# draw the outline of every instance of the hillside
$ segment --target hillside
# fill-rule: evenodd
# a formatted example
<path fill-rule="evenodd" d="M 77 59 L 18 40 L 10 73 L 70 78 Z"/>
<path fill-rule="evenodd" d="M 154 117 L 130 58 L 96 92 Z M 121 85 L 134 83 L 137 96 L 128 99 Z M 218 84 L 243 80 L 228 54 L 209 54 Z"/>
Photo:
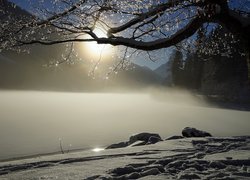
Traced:
<path fill-rule="evenodd" d="M 40 64 L 32 63 L 33 62 L 22 61 L 17 58 L 11 58 L 7 56 L 0 55 L 0 88 L 3 89 L 43 90 L 68 91 L 98 91 L 102 90 L 123 89 L 134 89 L 146 87 L 154 85 L 161 85 L 162 79 L 156 74 L 153 71 L 147 70 L 137 65 L 133 69 L 129 70 L 122 70 L 118 71 L 118 74 L 113 73 L 108 79 L 104 79 L 106 78 L 105 74 L 108 70 L 104 68 L 101 74 L 96 73 L 95 79 L 87 75 L 91 69 L 91 65 L 87 62 L 79 62 L 73 65 L 67 64 L 62 64 L 58 66 L 52 67 L 44 67 Z"/>
<path fill-rule="evenodd" d="M 172 62 L 170 59 L 169 61 L 164 64 L 163 64 L 153 71 L 157 74 L 164 79 L 164 84 L 169 85 L 171 85 L 172 81 L 172 69 L 171 71 L 172 66 Z"/>

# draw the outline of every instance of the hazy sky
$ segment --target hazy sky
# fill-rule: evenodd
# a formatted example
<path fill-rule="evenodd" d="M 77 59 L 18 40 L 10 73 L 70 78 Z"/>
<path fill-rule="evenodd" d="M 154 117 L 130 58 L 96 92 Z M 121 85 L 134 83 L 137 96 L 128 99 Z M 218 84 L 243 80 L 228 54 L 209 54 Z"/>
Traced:
<path fill-rule="evenodd" d="M 156 52 L 152 52 L 151 55 L 152 55 L 151 58 L 156 61 L 153 62 L 149 57 L 147 53 L 140 53 L 137 57 L 136 55 L 131 58 L 132 62 L 142 66 L 146 66 L 154 70 L 155 69 L 168 61 L 169 55 L 172 50 L 172 48 L 169 48 L 165 49 L 157 50 Z M 17 0 L 8 0 L 12 2 L 13 2 L 19 6 L 23 9 L 27 10 L 31 12 L 33 11 L 34 13 L 34 7 L 38 6 L 40 1 L 34 0 L 21 0 L 23 1 Z M 43 2 L 43 6 L 48 8 L 53 7 L 52 2 L 55 0 L 46 0 Z"/>
<path fill-rule="evenodd" d="M 158 60 L 156 62 L 152 62 L 148 56 L 147 53 L 143 53 L 138 56 L 135 56 L 130 59 L 137 64 L 141 65 L 142 66 L 147 66 L 152 69 L 155 69 L 161 65 L 168 61 L 172 48 L 167 48 L 169 49 L 163 49 L 152 53 L 152 56 L 154 60 Z M 9 0 L 15 3 L 24 9 L 28 10 L 29 11 L 33 11 L 31 10 L 35 8 L 34 7 L 41 5 L 41 4 L 38 3 L 41 1 L 33 0 Z M 230 6 L 233 8 L 239 8 L 249 11 L 250 3 L 250 1 L 248 0 L 231 0 L 230 2 Z M 45 8 L 53 8 L 52 2 L 55 0 L 44 0 L 44 1 L 42 4 Z M 32 7 L 31 5 L 32 3 Z"/>

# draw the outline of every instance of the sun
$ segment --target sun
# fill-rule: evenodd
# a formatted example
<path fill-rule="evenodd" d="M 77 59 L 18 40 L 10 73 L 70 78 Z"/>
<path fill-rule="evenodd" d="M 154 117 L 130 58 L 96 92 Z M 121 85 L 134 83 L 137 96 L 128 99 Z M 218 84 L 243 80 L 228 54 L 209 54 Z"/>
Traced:
<path fill-rule="evenodd" d="M 94 51 L 95 53 L 96 51 L 100 52 L 105 48 L 105 44 L 98 44 L 95 42 L 90 42 L 88 45 L 90 50 Z M 108 36 L 104 33 L 106 32 L 101 29 L 96 29 L 93 31 L 97 36 L 97 37 L 101 38 L 105 37 L 104 38 Z"/>
<path fill-rule="evenodd" d="M 96 59 L 103 58 L 101 59 L 106 59 L 110 58 L 113 52 L 113 47 L 111 45 L 105 44 L 99 44 L 95 42 L 86 42 L 88 43 L 84 43 L 84 46 L 85 52 L 88 56 L 89 58 Z M 95 28 L 93 32 L 100 38 L 107 37 L 106 32 L 106 31 L 100 28 Z"/>
<path fill-rule="evenodd" d="M 94 152 L 99 152 L 105 150 L 102 148 L 95 148 L 91 150 Z"/>

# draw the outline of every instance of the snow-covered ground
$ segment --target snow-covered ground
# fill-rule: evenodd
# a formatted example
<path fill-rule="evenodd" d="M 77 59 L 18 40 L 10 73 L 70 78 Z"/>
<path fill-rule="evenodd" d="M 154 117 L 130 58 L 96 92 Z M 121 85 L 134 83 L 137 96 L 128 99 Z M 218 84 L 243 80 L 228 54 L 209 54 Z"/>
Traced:
<path fill-rule="evenodd" d="M 151 145 L 113 149 L 98 151 L 86 151 L 46 156 L 42 156 L 33 158 L 4 162 L 0 162 L 0 180 L 39 180 L 43 179 L 47 180 L 58 179 L 62 180 L 67 179 L 77 180 L 78 179 L 139 179 L 228 179 L 250 179 L 250 136 L 244 137 L 229 137 L 187 138 L 175 140 L 170 140 L 164 141 Z"/>

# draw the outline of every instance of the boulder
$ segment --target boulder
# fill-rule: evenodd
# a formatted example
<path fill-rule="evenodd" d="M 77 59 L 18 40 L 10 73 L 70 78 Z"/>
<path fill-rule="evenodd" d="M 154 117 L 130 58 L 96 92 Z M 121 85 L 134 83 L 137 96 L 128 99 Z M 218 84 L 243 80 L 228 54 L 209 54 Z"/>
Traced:
<path fill-rule="evenodd" d="M 190 174 L 181 174 L 179 177 L 179 179 L 186 179 L 184 180 L 191 179 L 201 179 L 201 177 L 196 174 L 192 173 Z"/>
<path fill-rule="evenodd" d="M 148 142 L 151 136 L 153 136 L 159 138 L 161 140 L 162 140 L 159 134 L 152 133 L 148 133 L 144 132 L 142 133 L 136 134 L 131 136 L 129 140 L 130 145 L 131 144 L 137 141 L 141 141 Z"/>
<path fill-rule="evenodd" d="M 158 137 L 155 136 L 151 136 L 148 141 L 147 144 L 154 144 L 158 142 L 162 141 L 162 139 Z"/>
<path fill-rule="evenodd" d="M 127 142 L 121 142 L 119 143 L 113 144 L 108 146 L 108 147 L 105 148 L 108 149 L 122 148 L 126 147 L 130 144 Z"/>
<path fill-rule="evenodd" d="M 130 137 L 128 142 L 122 142 L 110 145 L 107 147 L 105 148 L 107 149 L 111 149 L 128 147 L 140 146 L 150 144 L 154 144 L 160 141 L 162 141 L 161 137 L 158 135 L 160 134 L 148 133 L 145 132 L 143 133 L 136 134 Z"/>
<path fill-rule="evenodd" d="M 125 179 L 137 179 L 141 177 L 141 176 L 138 172 L 134 172 L 125 176 Z"/>
<path fill-rule="evenodd" d="M 153 169 L 149 169 L 141 172 L 141 176 L 145 176 L 156 175 L 161 173 L 158 168 L 151 168 Z"/>
<path fill-rule="evenodd" d="M 214 161 L 210 162 L 209 166 L 210 168 L 223 169 L 227 167 L 225 164 L 219 161 Z"/>
<path fill-rule="evenodd" d="M 173 140 L 185 138 L 183 136 L 173 135 L 175 136 L 171 136 L 165 139 L 166 140 Z"/>
<path fill-rule="evenodd" d="M 109 171 L 109 173 L 117 175 L 122 175 L 129 174 L 135 172 L 135 169 L 131 166 L 127 166 L 123 167 L 119 167 Z"/>
<path fill-rule="evenodd" d="M 131 144 L 130 143 L 128 147 L 132 147 L 146 145 L 148 143 L 144 141 L 137 141 L 135 142 Z"/>
<path fill-rule="evenodd" d="M 165 172 L 164 167 L 160 164 L 153 164 L 145 166 L 138 168 L 136 168 L 136 170 L 142 172 L 142 171 L 146 171 L 150 169 L 157 168 L 161 173 Z"/>
<path fill-rule="evenodd" d="M 182 135 L 185 137 L 210 137 L 213 136 L 209 133 L 208 132 L 199 130 L 195 128 L 187 127 L 182 130 Z"/>

